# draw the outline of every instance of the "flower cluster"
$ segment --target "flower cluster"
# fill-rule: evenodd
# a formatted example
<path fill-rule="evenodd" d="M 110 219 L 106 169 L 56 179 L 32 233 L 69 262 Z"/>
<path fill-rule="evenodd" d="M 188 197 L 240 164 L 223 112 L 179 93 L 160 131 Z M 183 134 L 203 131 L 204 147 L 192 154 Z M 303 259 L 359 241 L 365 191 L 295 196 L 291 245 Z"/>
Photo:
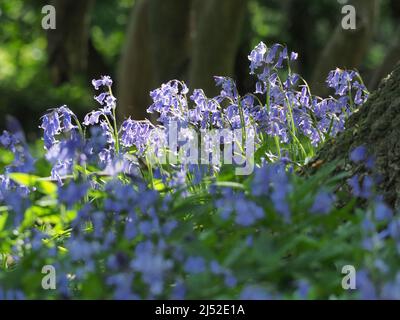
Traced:
<path fill-rule="evenodd" d="M 324 99 L 314 96 L 305 81 L 292 71 L 290 64 L 298 58 L 297 54 L 278 44 L 268 47 L 261 42 L 249 55 L 250 71 L 257 78 L 254 92 L 242 95 L 233 79 L 218 76 L 214 79 L 221 92 L 210 99 L 201 88 L 190 91 L 185 83 L 173 79 L 150 93 L 153 102 L 147 111 L 158 115 L 158 123 L 127 119 L 118 127 L 115 115 L 116 101 L 111 89 L 112 81 L 107 75 L 93 81 L 94 90 L 101 90 L 95 98 L 101 107 L 88 113 L 81 124 L 67 106 L 50 110 L 41 120 L 44 137 L 45 158 L 50 165 L 37 168 L 21 135 L 4 132 L 0 137 L 1 148 L 10 150 L 15 158 L 4 165 L 4 175 L 0 175 L 0 271 L 0 299 L 47 298 L 157 299 L 230 298 L 252 299 L 349 297 L 398 298 L 399 278 L 395 262 L 400 252 L 400 221 L 375 191 L 376 178 L 373 174 L 346 176 L 353 195 L 349 200 L 344 187 L 328 165 L 313 176 L 297 176 L 296 170 L 325 140 L 343 130 L 346 118 L 367 99 L 368 94 L 357 72 L 337 70 L 330 73 L 326 84 L 335 90 L 335 96 Z M 237 129 L 244 134 L 235 143 L 246 149 L 246 139 L 256 140 L 255 171 L 250 177 L 234 176 L 231 165 L 222 165 L 211 161 L 207 164 L 193 164 L 187 161 L 185 142 L 195 140 L 192 132 L 199 132 L 209 148 L 224 149 L 224 144 L 212 139 L 208 129 Z M 349 261 L 363 268 L 357 275 L 358 292 L 346 292 L 331 279 L 340 278 L 341 270 L 334 270 L 340 263 Z M 49 264 L 57 269 L 57 290 L 51 293 L 41 289 L 35 270 Z M 374 161 L 363 146 L 350 152 L 350 160 L 358 167 L 364 166 L 372 173 Z M 185 141 L 178 142 L 175 150 L 166 148 L 170 133 L 175 129 L 180 130 Z M 154 162 L 167 154 L 182 158 L 179 164 Z M 377 280 L 372 276 L 376 269 L 385 276 Z"/>

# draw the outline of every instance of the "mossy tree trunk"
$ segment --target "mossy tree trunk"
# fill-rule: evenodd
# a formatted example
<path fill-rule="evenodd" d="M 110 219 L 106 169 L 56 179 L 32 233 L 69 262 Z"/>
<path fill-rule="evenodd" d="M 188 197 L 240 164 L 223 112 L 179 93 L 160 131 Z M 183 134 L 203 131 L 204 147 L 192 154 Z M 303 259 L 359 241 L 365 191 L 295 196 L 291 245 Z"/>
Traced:
<path fill-rule="evenodd" d="M 400 209 L 400 64 L 397 64 L 393 72 L 382 81 L 379 87 L 370 97 L 364 106 L 350 118 L 346 125 L 347 129 L 334 140 L 326 144 L 319 153 L 317 160 L 322 160 L 328 162 L 333 160 L 348 159 L 349 152 L 354 148 L 361 145 L 367 147 L 371 155 L 375 157 L 376 163 L 376 169 L 382 177 L 382 181 L 379 187 L 389 204 Z M 347 160 L 346 169 L 350 165 Z M 342 170 L 346 168 L 340 168 Z"/>

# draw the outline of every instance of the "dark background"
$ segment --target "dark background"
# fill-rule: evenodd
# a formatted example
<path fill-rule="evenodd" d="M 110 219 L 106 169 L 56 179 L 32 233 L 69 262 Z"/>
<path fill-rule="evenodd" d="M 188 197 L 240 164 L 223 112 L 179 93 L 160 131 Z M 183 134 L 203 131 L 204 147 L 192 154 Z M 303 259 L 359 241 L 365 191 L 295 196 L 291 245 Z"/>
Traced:
<path fill-rule="evenodd" d="M 67 0 L 42 1 L 38 0 L 1 0 L 0 8 L 0 129 L 5 127 L 6 113 L 15 116 L 21 123 L 30 139 L 37 137 L 39 118 L 48 108 L 66 104 L 80 116 L 96 107 L 92 98 L 94 93 L 90 83 L 91 79 L 108 74 L 113 77 L 119 102 L 118 109 L 121 117 L 131 115 L 135 118 L 143 118 L 150 102 L 148 92 L 164 82 L 176 78 L 184 80 L 193 88 L 203 88 L 210 97 L 216 93 L 212 76 L 217 75 L 231 76 L 236 80 L 241 91 L 253 90 L 253 81 L 249 75 L 247 55 L 259 41 L 264 41 L 268 46 L 276 42 L 285 44 L 300 55 L 296 69 L 310 84 L 315 94 L 326 95 L 323 83 L 328 71 L 337 67 L 359 69 L 370 91 L 376 88 L 379 80 L 391 71 L 400 57 L 400 0 L 356 0 L 348 1 L 357 8 L 357 31 L 345 31 L 341 27 L 343 5 L 335 0 L 83 0 L 79 1 Z M 42 7 L 47 4 L 55 5 L 57 12 L 57 30 L 44 31 L 41 27 Z"/>

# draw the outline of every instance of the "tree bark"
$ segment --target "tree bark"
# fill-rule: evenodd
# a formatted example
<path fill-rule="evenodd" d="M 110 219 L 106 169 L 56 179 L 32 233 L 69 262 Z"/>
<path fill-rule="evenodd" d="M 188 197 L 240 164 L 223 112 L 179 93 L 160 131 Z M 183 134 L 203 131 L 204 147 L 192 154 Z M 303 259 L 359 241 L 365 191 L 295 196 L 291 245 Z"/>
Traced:
<path fill-rule="evenodd" d="M 118 72 L 117 92 L 118 104 L 118 111 L 120 116 L 123 117 L 130 115 L 137 119 L 144 119 L 147 115 L 146 110 L 150 103 L 149 91 L 154 87 L 155 81 L 153 74 L 152 54 L 149 39 L 150 35 L 149 24 L 149 1 L 145 0 L 137 0 L 133 9 L 127 31 L 125 46 L 123 50 Z"/>
<path fill-rule="evenodd" d="M 383 179 L 380 188 L 386 200 L 394 207 L 400 208 L 400 89 L 400 64 L 398 64 L 393 72 L 385 79 L 381 83 L 378 89 L 370 97 L 364 106 L 361 107 L 359 111 L 352 115 L 346 125 L 347 129 L 335 139 L 326 144 L 321 150 L 316 160 L 321 160 L 328 162 L 335 160 L 345 160 L 344 165 L 337 170 L 344 170 L 344 168 L 349 168 L 350 163 L 347 161 L 349 153 L 353 148 L 363 145 L 369 149 L 370 154 L 374 156 L 376 161 L 376 169 Z M 356 170 L 363 170 L 359 168 Z"/>
<path fill-rule="evenodd" d="M 234 71 L 235 61 L 238 49 L 244 17 L 246 12 L 247 0 L 196 0 L 194 4 L 194 30 L 193 35 L 192 58 L 190 72 L 189 81 L 192 88 L 203 88 L 208 96 L 217 95 L 218 91 L 215 86 L 213 76 L 218 75 L 229 76 L 233 77 Z"/>
<path fill-rule="evenodd" d="M 156 81 L 159 85 L 174 78 L 182 80 L 186 77 L 187 66 L 189 62 L 190 32 L 189 26 L 190 18 L 191 0 L 150 0 L 150 5 L 149 9 L 150 17 L 149 21 L 150 25 L 150 37 L 152 53 Z"/>
<path fill-rule="evenodd" d="M 353 0 L 349 3 L 356 8 L 357 18 L 357 25 L 355 30 L 344 30 L 340 22 L 326 46 L 317 62 L 313 75 L 311 85 L 313 92 L 320 95 L 324 95 L 328 92 L 325 81 L 329 71 L 338 67 L 345 69 L 353 69 L 359 67 L 367 52 L 372 37 L 375 24 L 378 15 L 380 0 Z"/>
<path fill-rule="evenodd" d="M 133 10 L 128 29 L 126 44 L 119 67 L 118 86 L 118 94 L 120 114 L 124 116 L 130 115 L 137 119 L 143 119 L 149 116 L 146 111 L 151 102 L 149 92 L 162 83 L 175 78 L 184 80 L 189 58 L 189 16 L 191 0 L 139 0 Z"/>
<path fill-rule="evenodd" d="M 286 4 L 286 9 L 288 17 L 288 33 L 289 33 L 292 45 L 292 49 L 296 50 L 301 58 L 301 63 L 297 64 L 298 72 L 304 76 L 302 77 L 308 78 L 308 73 L 309 71 L 307 67 L 311 66 L 315 55 L 315 39 L 310 35 L 310 31 L 315 29 L 316 18 L 309 8 L 310 4 L 309 0 L 291 0 Z M 299 19 L 299 12 L 303 13 L 301 19 Z"/>
<path fill-rule="evenodd" d="M 90 22 L 90 13 L 94 0 L 73 1 L 67 0 L 54 0 L 50 3 L 55 7 L 56 11 L 57 26 L 55 30 L 49 30 L 47 34 L 48 44 L 47 50 L 48 52 L 48 64 L 52 81 L 55 85 L 59 85 L 70 80 L 74 76 L 78 74 L 85 73 L 87 68 L 88 45 Z"/>

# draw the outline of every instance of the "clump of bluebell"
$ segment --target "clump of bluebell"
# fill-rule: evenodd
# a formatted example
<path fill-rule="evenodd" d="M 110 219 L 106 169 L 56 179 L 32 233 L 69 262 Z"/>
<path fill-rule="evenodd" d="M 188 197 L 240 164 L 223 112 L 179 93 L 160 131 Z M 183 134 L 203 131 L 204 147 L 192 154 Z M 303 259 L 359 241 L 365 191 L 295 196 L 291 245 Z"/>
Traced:
<path fill-rule="evenodd" d="M 301 162 L 313 155 L 315 149 L 309 146 L 319 147 L 327 138 L 335 136 L 345 128 L 345 121 L 352 112 L 366 101 L 368 93 L 358 73 L 354 71 L 336 70 L 331 72 L 327 80 L 328 86 L 334 89 L 334 96 L 325 99 L 312 95 L 310 89 L 305 80 L 291 70 L 291 62 L 297 59 L 297 53 L 289 53 L 286 47 L 276 44 L 269 48 L 263 43 L 259 43 L 249 56 L 250 64 L 250 73 L 257 76 L 255 92 L 241 95 L 233 79 L 219 76 L 215 77 L 216 85 L 222 89 L 217 97 L 208 98 L 203 90 L 197 88 L 191 93 L 184 81 L 172 80 L 150 93 L 153 103 L 147 110 L 158 115 L 158 124 L 153 124 L 149 121 L 126 120 L 118 127 L 115 114 L 116 100 L 111 90 L 112 80 L 107 76 L 92 82 L 96 90 L 104 90 L 94 98 L 102 107 L 87 114 L 81 125 L 71 110 L 64 106 L 53 110 L 41 118 L 45 145 L 48 151 L 47 158 L 53 165 L 52 177 L 62 183 L 62 177 L 71 174 L 75 162 L 84 167 L 93 156 L 98 157 L 97 161 L 110 172 L 119 172 L 123 170 L 133 170 L 133 159 L 124 155 L 134 152 L 134 156 L 159 159 L 165 153 L 178 153 L 168 145 L 168 128 L 173 122 L 183 129 L 191 128 L 199 132 L 216 129 L 242 129 L 244 138 L 256 140 L 256 149 L 262 147 L 268 153 L 280 157 L 287 153 L 292 160 Z M 92 134 L 95 138 L 85 138 L 85 132 L 88 127 L 92 128 Z M 62 136 L 61 142 L 57 140 L 56 136 Z M 242 150 L 246 146 L 243 140 Z M 99 132 L 95 132 L 94 126 Z"/>
<path fill-rule="evenodd" d="M 201 88 L 191 91 L 183 81 L 172 80 L 150 93 L 153 102 L 148 111 L 158 116 L 157 123 L 127 119 L 119 126 L 116 117 L 117 102 L 112 91 L 112 80 L 107 76 L 92 81 L 100 108 L 87 114 L 82 124 L 66 105 L 52 110 L 42 117 L 40 126 L 44 132 L 44 157 L 50 165 L 43 167 L 43 159 L 34 159 L 21 135 L 5 132 L 0 138 L 1 146 L 13 155 L 12 159 L 0 157 L 4 173 L 0 178 L 0 299 L 47 298 L 157 299 L 212 298 L 220 299 L 339 298 L 399 298 L 397 266 L 400 244 L 399 220 L 373 188 L 377 182 L 374 174 L 359 176 L 345 172 L 335 175 L 335 164 L 328 164 L 312 176 L 298 176 L 295 170 L 325 141 L 344 129 L 346 118 L 367 99 L 368 93 L 359 75 L 353 71 L 335 70 L 329 74 L 327 85 L 334 90 L 332 97 L 324 99 L 312 95 L 306 82 L 292 71 L 290 63 L 298 58 L 281 45 L 269 47 L 261 42 L 249 55 L 251 73 L 257 75 L 254 93 L 240 94 L 233 79 L 222 77 L 214 78 L 221 94 L 209 99 Z M 242 140 L 254 138 L 256 142 L 255 170 L 251 176 L 235 176 L 231 166 L 197 165 L 187 163 L 160 165 L 147 158 L 177 151 L 165 148 L 172 122 L 189 135 L 189 128 L 199 132 L 215 129 L 243 130 Z M 347 291 L 342 288 L 342 266 L 349 263 L 359 268 L 358 291 Z M 40 269 L 45 265 L 52 265 L 57 272 L 56 291 L 42 290 Z M 350 153 L 350 161 L 373 172 L 373 159 L 362 145 Z M 246 148 L 246 141 L 238 141 L 242 148 Z"/>

